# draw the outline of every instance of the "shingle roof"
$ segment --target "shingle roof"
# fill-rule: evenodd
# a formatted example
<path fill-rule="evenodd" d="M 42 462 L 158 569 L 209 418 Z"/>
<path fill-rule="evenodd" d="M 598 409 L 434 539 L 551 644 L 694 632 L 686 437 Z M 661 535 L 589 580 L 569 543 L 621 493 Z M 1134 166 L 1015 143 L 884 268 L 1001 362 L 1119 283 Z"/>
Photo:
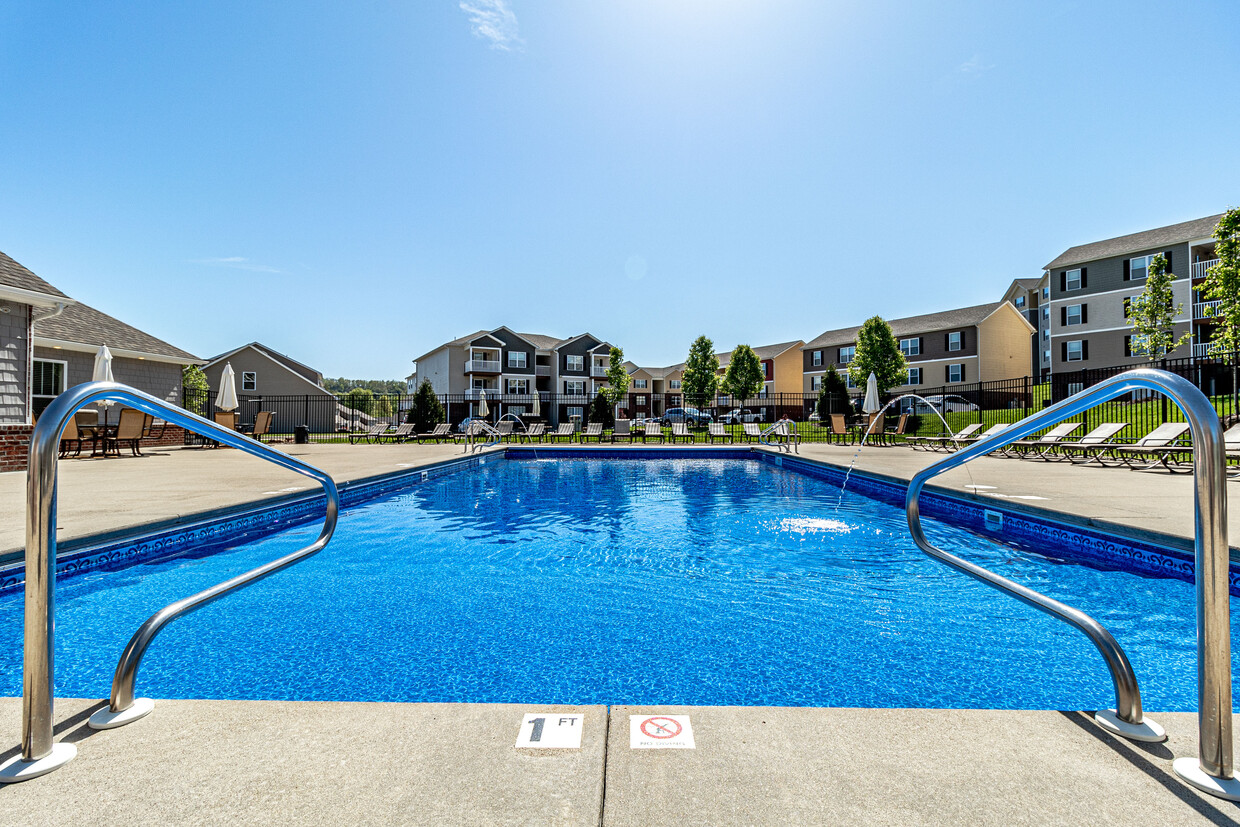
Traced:
<path fill-rule="evenodd" d="M 1041 277 L 1035 278 L 1020 278 L 1014 279 L 1014 282 L 1021 287 L 1028 290 L 1037 288 L 1041 282 Z"/>
<path fill-rule="evenodd" d="M 787 342 L 778 344 L 762 346 L 752 348 L 757 356 L 758 360 L 772 359 L 791 348 L 802 344 L 801 340 Z M 721 368 L 725 368 L 730 364 L 731 352 L 716 353 Z"/>
<path fill-rule="evenodd" d="M 314 384 L 321 386 L 323 379 L 322 374 L 317 370 L 259 342 L 255 341 L 214 356 L 207 361 L 207 365 L 211 365 L 246 348 L 252 348 L 291 371 Z"/>
<path fill-rule="evenodd" d="M 7 286 L 63 298 L 70 298 L 65 294 L 4 253 L 0 251 L 0 285 Z"/>
<path fill-rule="evenodd" d="M 1223 214 L 1213 216 L 1069 248 L 1046 266 L 1048 270 L 1158 247 L 1211 236 Z"/>
<path fill-rule="evenodd" d="M 191 354 L 114 318 L 81 302 L 67 306 L 60 314 L 49 318 L 36 319 L 34 323 L 34 334 L 38 337 L 94 346 L 105 345 L 111 348 L 184 359 L 188 362 L 199 362 L 198 358 Z"/>
<path fill-rule="evenodd" d="M 523 338 L 529 341 L 540 349 L 550 350 L 556 347 L 557 345 L 566 340 L 550 336 L 539 334 L 517 333 Z"/>
<path fill-rule="evenodd" d="M 964 327 L 978 324 L 1001 306 L 1005 302 L 993 302 L 985 304 L 889 321 L 893 334 L 898 337 L 914 333 L 932 332 L 937 330 Z M 801 348 L 806 350 L 828 346 L 849 344 L 855 341 L 860 325 L 825 332 Z"/>

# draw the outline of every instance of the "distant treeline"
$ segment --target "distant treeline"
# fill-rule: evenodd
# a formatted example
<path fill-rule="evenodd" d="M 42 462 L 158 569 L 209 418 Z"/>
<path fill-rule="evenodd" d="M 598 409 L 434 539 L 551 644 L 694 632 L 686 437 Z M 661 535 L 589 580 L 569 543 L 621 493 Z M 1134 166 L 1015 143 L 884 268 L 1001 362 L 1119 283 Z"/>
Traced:
<path fill-rule="evenodd" d="M 376 395 L 404 394 L 406 390 L 406 383 L 401 380 L 368 380 L 348 379 L 343 378 L 324 378 L 324 387 L 329 391 L 336 394 L 344 394 L 351 390 L 360 388 L 369 390 Z"/>

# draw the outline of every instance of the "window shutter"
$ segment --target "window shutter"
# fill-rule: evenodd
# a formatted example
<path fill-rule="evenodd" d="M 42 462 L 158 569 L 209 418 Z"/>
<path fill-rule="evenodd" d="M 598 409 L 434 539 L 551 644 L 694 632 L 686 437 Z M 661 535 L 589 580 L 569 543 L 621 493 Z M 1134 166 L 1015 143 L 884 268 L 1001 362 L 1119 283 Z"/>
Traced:
<path fill-rule="evenodd" d="M 1088 319 L 1087 309 L 1088 305 L 1083 303 L 1081 306 L 1081 320 L 1082 324 L 1087 323 Z"/>
<path fill-rule="evenodd" d="M 1125 357 L 1132 357 L 1131 344 L 1131 335 L 1126 335 L 1124 338 L 1124 353 Z"/>
<path fill-rule="evenodd" d="M 1068 358 L 1067 346 L 1067 342 L 1061 342 L 1061 361 L 1066 362 Z"/>
<path fill-rule="evenodd" d="M 1067 326 L 1067 306 L 1061 306 L 1061 326 Z"/>
<path fill-rule="evenodd" d="M 944 333 L 944 352 L 949 351 L 950 347 L 950 334 Z"/>
<path fill-rule="evenodd" d="M 1166 272 L 1173 273 L 1172 256 L 1172 252 L 1173 251 L 1169 250 L 1164 253 L 1164 255 L 1166 262 Z"/>
<path fill-rule="evenodd" d="M 1087 268 L 1083 267 L 1080 270 L 1080 285 L 1082 289 L 1087 288 Z"/>
<path fill-rule="evenodd" d="M 966 372 L 967 366 L 963 362 L 960 366 L 960 381 L 965 383 L 966 379 Z"/>
<path fill-rule="evenodd" d="M 1088 340 L 1086 339 L 1081 342 L 1082 360 L 1089 360 L 1088 349 Z"/>
<path fill-rule="evenodd" d="M 962 330 L 963 331 L 959 331 L 960 339 L 961 350 L 963 350 L 967 347 L 966 340 L 966 332 Z"/>
<path fill-rule="evenodd" d="M 919 355 L 923 353 L 925 349 L 924 344 L 924 337 L 918 337 L 918 347 Z"/>
<path fill-rule="evenodd" d="M 1060 274 L 1060 287 L 1061 293 L 1066 291 L 1066 271 L 1062 271 Z"/>
<path fill-rule="evenodd" d="M 945 365 L 945 375 L 944 382 L 950 382 L 950 365 Z"/>
<path fill-rule="evenodd" d="M 1122 261 L 1123 275 L 1123 281 L 1131 281 L 1130 259 L 1126 259 Z"/>

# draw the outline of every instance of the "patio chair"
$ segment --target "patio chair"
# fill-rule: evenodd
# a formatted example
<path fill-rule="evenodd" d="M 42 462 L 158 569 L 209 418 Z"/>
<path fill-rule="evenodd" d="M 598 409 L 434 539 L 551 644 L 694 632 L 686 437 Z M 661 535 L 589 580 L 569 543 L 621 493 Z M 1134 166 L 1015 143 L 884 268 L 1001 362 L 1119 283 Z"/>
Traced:
<path fill-rule="evenodd" d="M 1108 444 L 1115 436 L 1128 427 L 1128 423 L 1124 422 L 1102 424 L 1092 430 L 1079 440 L 1071 442 L 1063 441 L 1054 444 L 1040 454 L 1040 458 L 1049 461 L 1055 461 L 1068 460 L 1075 463 L 1074 454 L 1079 452 L 1083 456 L 1091 453 Z M 1091 461 L 1095 458 L 1091 454 L 1085 461 Z"/>
<path fill-rule="evenodd" d="M 627 419 L 617 419 L 613 428 L 611 436 L 612 444 L 618 439 L 623 439 L 632 441 L 633 435 L 631 428 L 631 420 Z"/>
<path fill-rule="evenodd" d="M 884 439 L 887 444 L 895 444 L 896 437 L 905 437 L 909 418 L 909 413 L 900 414 L 895 428 L 885 432 Z"/>
<path fill-rule="evenodd" d="M 603 427 L 601 423 L 588 423 L 579 435 L 579 442 L 583 443 L 588 439 L 592 438 L 601 443 L 603 432 Z"/>
<path fill-rule="evenodd" d="M 743 423 L 742 429 L 744 438 L 746 443 L 750 443 L 756 440 L 760 441 L 762 437 L 761 429 L 757 423 Z"/>
<path fill-rule="evenodd" d="M 674 443 L 680 440 L 689 442 L 690 444 L 695 443 L 695 437 L 689 431 L 685 422 L 675 422 L 671 424 L 670 440 Z"/>
<path fill-rule="evenodd" d="M 869 444 L 880 445 L 886 444 L 885 422 L 886 418 L 885 412 L 880 414 L 871 414 L 866 425 L 862 428 L 860 440 Z"/>
<path fill-rule="evenodd" d="M 722 440 L 730 443 L 734 441 L 734 437 L 724 424 L 716 422 L 708 425 L 707 439 L 712 444 L 717 440 Z"/>
<path fill-rule="evenodd" d="M 259 411 L 256 415 L 255 422 L 253 428 L 248 435 L 261 442 L 263 437 L 270 432 L 271 424 L 272 420 L 275 416 L 275 412 L 267 411 Z"/>
<path fill-rule="evenodd" d="M 518 435 L 520 441 L 530 442 L 537 440 L 540 444 L 543 440 L 546 429 L 545 423 L 534 423 L 527 427 L 525 431 Z"/>
<path fill-rule="evenodd" d="M 353 432 L 348 435 L 348 440 L 350 444 L 355 444 L 359 441 L 371 442 L 380 434 L 386 431 L 390 426 L 385 423 L 373 425 L 364 432 Z"/>
<path fill-rule="evenodd" d="M 74 456 L 79 456 L 81 452 L 83 438 L 74 418 L 70 418 L 61 434 L 59 444 L 59 457 L 63 458 L 67 456 L 70 450 L 74 451 Z"/>
<path fill-rule="evenodd" d="M 1099 461 L 1105 465 L 1108 458 L 1117 460 L 1132 469 L 1141 470 L 1148 470 L 1160 464 L 1169 471 L 1173 470 L 1169 464 L 1172 453 L 1183 453 L 1189 446 L 1176 443 L 1189 431 L 1190 425 L 1185 422 L 1169 422 L 1161 425 L 1133 444 L 1114 444 Z"/>
<path fill-rule="evenodd" d="M 1039 437 L 1019 440 L 1011 443 L 1003 449 L 1004 455 L 1027 459 L 1032 453 L 1050 450 L 1051 446 L 1064 440 L 1081 427 L 1081 423 L 1073 422 L 1065 422 L 1056 426 Z"/>
<path fill-rule="evenodd" d="M 405 423 L 400 425 L 393 431 L 380 433 L 375 439 L 377 443 L 389 442 L 394 443 L 404 442 L 411 439 L 416 439 L 416 435 L 414 432 L 414 425 L 411 423 Z"/>
<path fill-rule="evenodd" d="M 213 419 L 215 423 L 223 427 L 236 431 L 239 417 L 238 413 L 234 411 L 218 411 L 213 414 Z"/>
<path fill-rule="evenodd" d="M 144 413 L 135 409 L 126 408 L 121 411 L 120 418 L 115 433 L 105 438 L 104 455 L 108 454 L 109 450 L 114 451 L 116 456 L 120 456 L 120 446 L 127 445 L 130 449 L 133 456 L 141 456 L 140 445 L 145 418 Z"/>
<path fill-rule="evenodd" d="M 427 440 L 432 440 L 437 442 L 441 442 L 452 437 L 450 423 L 439 423 L 429 432 L 417 435 L 416 439 L 420 442 Z"/>
<path fill-rule="evenodd" d="M 657 439 L 660 443 L 664 443 L 666 438 L 662 430 L 660 423 L 653 421 L 647 421 L 644 426 L 642 436 L 643 444 L 652 439 Z"/>
<path fill-rule="evenodd" d="M 548 441 L 553 443 L 558 439 L 565 439 L 571 442 L 575 435 L 574 429 L 572 423 L 561 423 L 555 430 L 546 433 L 546 437 Z"/>
<path fill-rule="evenodd" d="M 958 440 L 963 440 L 969 438 L 983 427 L 981 423 L 975 423 L 966 426 L 951 436 L 912 436 L 905 439 L 913 448 L 921 447 L 926 450 L 951 450 L 950 446 Z"/>
<path fill-rule="evenodd" d="M 847 425 L 845 414 L 830 414 L 828 420 L 828 438 L 831 442 L 838 440 L 841 444 L 846 440 L 851 442 L 851 433 Z"/>

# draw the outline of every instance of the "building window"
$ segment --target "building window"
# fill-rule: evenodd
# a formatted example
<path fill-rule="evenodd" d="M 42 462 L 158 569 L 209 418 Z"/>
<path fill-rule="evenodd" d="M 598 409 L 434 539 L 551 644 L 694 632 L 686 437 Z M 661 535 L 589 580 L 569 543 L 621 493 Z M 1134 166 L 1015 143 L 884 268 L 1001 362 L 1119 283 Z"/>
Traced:
<path fill-rule="evenodd" d="M 565 393 L 568 395 L 585 395 L 585 380 L 565 380 Z"/>
<path fill-rule="evenodd" d="M 845 371 L 841 374 L 844 379 L 846 388 L 851 389 L 858 388 L 852 377 L 850 372 Z"/>
<path fill-rule="evenodd" d="M 1049 286 L 1042 288 L 1041 292 L 1043 300 L 1049 300 L 1050 294 L 1050 290 Z"/>
<path fill-rule="evenodd" d="M 947 351 L 958 351 L 962 349 L 963 345 L 963 333 L 959 331 L 947 333 Z"/>
<path fill-rule="evenodd" d="M 959 383 L 964 381 L 964 364 L 949 364 L 946 370 L 946 381 L 949 383 Z"/>
<path fill-rule="evenodd" d="M 1042 333 L 1042 338 L 1045 340 L 1049 340 L 1050 336 L 1050 332 L 1049 328 L 1043 328 Z"/>
<path fill-rule="evenodd" d="M 584 357 L 581 355 L 566 355 L 566 369 L 570 371 L 584 371 Z"/>
<path fill-rule="evenodd" d="M 1084 320 L 1083 305 L 1068 305 L 1065 310 L 1065 325 L 1077 325 L 1082 324 Z"/>
<path fill-rule="evenodd" d="M 1082 361 L 1084 358 L 1084 351 L 1083 340 L 1074 340 L 1066 342 L 1065 354 L 1065 361 Z"/>
<path fill-rule="evenodd" d="M 918 367 L 909 367 L 908 372 L 907 385 L 922 385 L 922 368 Z"/>
<path fill-rule="evenodd" d="M 1014 303 L 1016 308 L 1020 309 L 1025 307 L 1026 303 L 1026 298 L 1023 296 L 1017 296 Z"/>
<path fill-rule="evenodd" d="M 242 391 L 256 391 L 257 387 L 256 372 L 250 371 L 246 371 L 242 373 Z"/>
<path fill-rule="evenodd" d="M 571 406 L 566 408 L 567 416 L 570 418 L 575 416 L 579 418 L 583 418 L 583 408 L 579 406 Z"/>
<path fill-rule="evenodd" d="M 513 368 L 519 368 L 524 369 L 527 365 L 527 353 L 522 351 L 509 351 L 508 356 L 508 367 Z"/>
<path fill-rule="evenodd" d="M 669 380 L 669 388 L 672 390 L 679 390 L 682 385 L 682 380 Z"/>
<path fill-rule="evenodd" d="M 643 389 L 647 388 L 648 384 L 648 380 L 644 379 L 633 379 L 633 387 L 636 389 Z"/>
<path fill-rule="evenodd" d="M 921 340 L 919 336 L 914 338 L 901 339 L 899 343 L 901 351 L 906 357 L 921 355 Z"/>
<path fill-rule="evenodd" d="M 647 406 L 648 399 L 648 395 L 644 394 L 636 394 L 635 397 L 635 406 L 643 408 Z"/>
<path fill-rule="evenodd" d="M 506 413 L 510 413 L 520 417 L 526 414 L 526 407 L 523 405 L 508 405 L 506 409 Z"/>
<path fill-rule="evenodd" d="M 67 370 L 67 361 L 34 359 L 33 364 L 31 394 L 33 414 L 37 417 L 54 398 L 65 390 L 65 386 Z"/>
<path fill-rule="evenodd" d="M 529 380 L 523 379 L 509 378 L 507 381 L 507 392 L 510 394 L 527 394 L 529 391 Z"/>
<path fill-rule="evenodd" d="M 1042 307 L 1042 316 L 1044 320 L 1049 320 L 1049 313 L 1050 307 Z"/>
<path fill-rule="evenodd" d="M 1067 291 L 1072 291 L 1080 289 L 1082 285 L 1081 272 L 1080 268 L 1066 271 L 1065 276 L 1065 285 L 1064 289 Z"/>
<path fill-rule="evenodd" d="M 823 377 L 821 376 L 812 376 L 811 379 L 811 392 L 817 392 L 821 390 Z"/>
<path fill-rule="evenodd" d="M 839 355 L 838 364 L 843 365 L 849 364 L 853 359 L 855 355 L 855 346 L 839 347 Z"/>
<path fill-rule="evenodd" d="M 823 351 L 819 350 L 812 351 L 812 366 L 821 366 L 823 362 Z"/>
<path fill-rule="evenodd" d="M 1045 349 L 1043 353 L 1043 361 L 1049 363 L 1051 358 L 1051 352 L 1049 349 Z"/>
<path fill-rule="evenodd" d="M 1149 255 L 1141 256 L 1130 259 L 1129 271 L 1131 280 L 1142 280 L 1148 278 L 1149 270 L 1153 260 L 1158 254 L 1151 254 Z"/>

